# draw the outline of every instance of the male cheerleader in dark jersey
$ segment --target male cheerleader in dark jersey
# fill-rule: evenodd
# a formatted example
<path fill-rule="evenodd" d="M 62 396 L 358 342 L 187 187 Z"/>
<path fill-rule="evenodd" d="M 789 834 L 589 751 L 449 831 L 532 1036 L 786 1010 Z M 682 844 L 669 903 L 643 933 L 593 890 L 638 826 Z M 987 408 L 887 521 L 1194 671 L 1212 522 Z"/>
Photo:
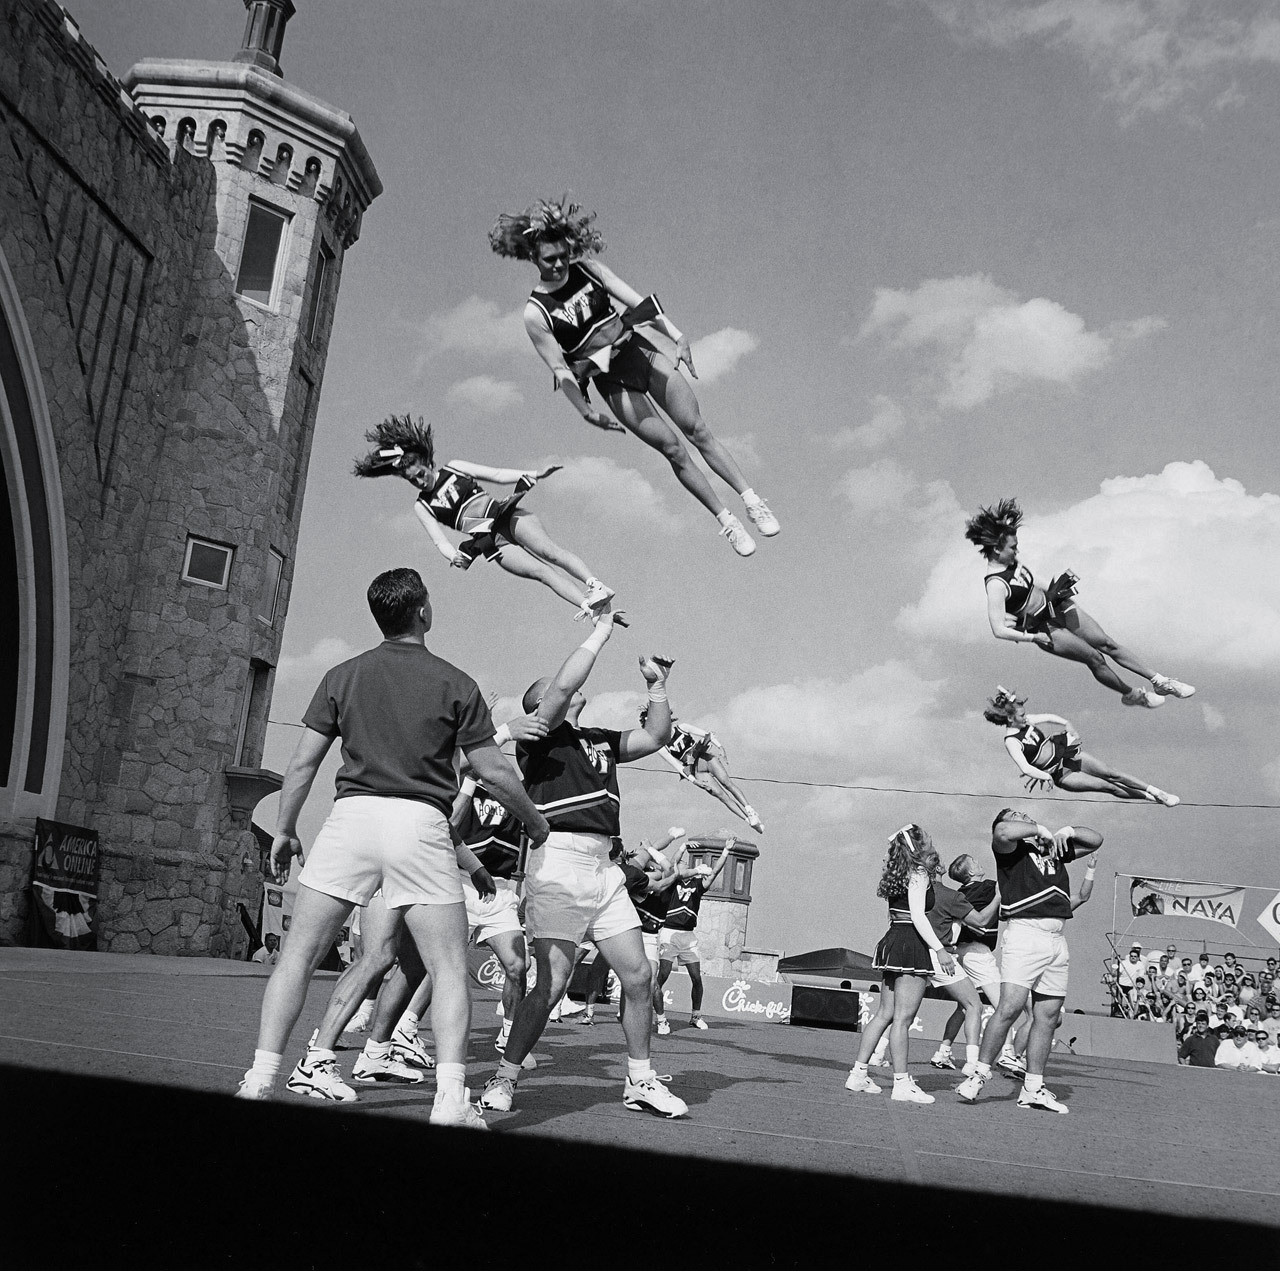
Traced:
<path fill-rule="evenodd" d="M 1069 1110 L 1043 1084 L 1044 1069 L 1063 1006 L 1068 982 L 1069 953 L 1063 927 L 1072 914 L 1072 894 L 1066 862 L 1097 852 L 1104 838 L 1091 828 L 1066 826 L 1053 833 L 1025 814 L 1005 808 L 997 816 L 991 829 L 1001 903 L 1000 917 L 1006 923 L 1001 954 L 1001 987 L 999 1004 L 984 1033 L 976 1071 L 957 1087 L 957 1093 L 965 1102 L 975 1102 L 990 1077 L 992 1063 L 1029 996 L 1032 1004 L 1032 1020 L 1027 1049 L 1027 1073 L 1017 1103 L 1020 1108 L 1038 1108 L 1064 1114 Z"/>
<path fill-rule="evenodd" d="M 665 686 L 671 663 L 651 656 L 639 660 L 650 704 L 647 728 L 624 731 L 579 727 L 578 718 L 587 701 L 580 691 L 613 629 L 613 614 L 597 616 L 593 634 L 567 658 L 555 676 L 536 681 L 525 694 L 523 710 L 536 712 L 550 730 L 543 740 L 518 745 L 517 759 L 528 794 L 552 826 L 551 846 L 529 854 L 526 867 L 526 917 L 536 962 L 536 983 L 517 1008 L 503 1060 L 481 1095 L 481 1106 L 503 1112 L 511 1108 L 521 1063 L 544 1030 L 552 1005 L 564 993 L 579 942 L 592 938 L 619 978 L 626 1007 L 622 1024 L 628 1052 L 624 1107 L 671 1117 L 687 1115 L 687 1105 L 658 1081 L 650 1061 L 651 1001 L 652 981 L 635 909 L 627 895 L 623 874 L 608 858 L 620 827 L 617 765 L 653 755 L 669 739 L 670 713 Z"/>
<path fill-rule="evenodd" d="M 723 848 L 714 866 L 705 864 L 690 869 L 682 868 L 680 862 L 691 844 L 683 845 L 675 863 L 678 880 L 675 884 L 663 926 L 659 948 L 659 968 L 654 997 L 654 1007 L 658 1034 L 663 1035 L 670 1033 L 670 1024 L 665 1015 L 664 987 L 677 960 L 684 966 L 690 978 L 691 1006 L 690 1024 L 704 1031 L 708 1026 L 700 1013 L 704 994 L 696 932 L 701 900 L 723 870 L 736 840 L 726 835 Z"/>
<path fill-rule="evenodd" d="M 763 824 L 729 774 L 725 749 L 712 732 L 677 723 L 674 715 L 671 738 L 660 754 L 684 780 L 688 780 L 721 802 L 736 816 L 740 817 L 758 833 L 763 833 Z M 640 723 L 643 728 L 645 721 L 645 710 L 640 711 Z"/>

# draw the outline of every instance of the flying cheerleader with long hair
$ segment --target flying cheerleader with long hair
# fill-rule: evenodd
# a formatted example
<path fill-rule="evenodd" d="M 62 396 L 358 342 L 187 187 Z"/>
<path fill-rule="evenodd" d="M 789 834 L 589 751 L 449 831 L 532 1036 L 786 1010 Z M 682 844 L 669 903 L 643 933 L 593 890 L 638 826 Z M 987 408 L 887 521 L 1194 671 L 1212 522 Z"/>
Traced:
<path fill-rule="evenodd" d="M 677 722 L 677 717 L 673 714 L 670 741 L 658 752 L 683 780 L 689 780 L 706 793 L 717 799 L 758 833 L 762 833 L 764 827 L 753 807 L 748 803 L 729 773 L 727 755 L 722 745 L 713 733 Z M 639 721 L 643 729 L 647 720 L 647 708 L 640 710 Z"/>
<path fill-rule="evenodd" d="M 1028 792 L 1057 787 L 1073 792 L 1100 792 L 1125 800 L 1144 800 L 1172 807 L 1181 802 L 1178 797 L 1134 777 L 1113 769 L 1081 748 L 1081 740 L 1068 720 L 1052 714 L 1027 714 L 1023 709 L 1027 699 L 999 686 L 983 713 L 987 721 L 1005 727 L 1005 747 L 1023 775 Z"/>
<path fill-rule="evenodd" d="M 1153 671 L 1130 649 L 1115 642 L 1092 617 L 1075 603 L 1077 577 L 1068 570 L 1043 587 L 1036 583 L 1030 570 L 1018 561 L 1018 532 L 1023 515 L 1015 499 L 1005 499 L 993 506 L 981 508 L 967 523 L 966 536 L 994 568 L 985 575 L 989 622 L 996 639 L 1035 644 L 1054 655 L 1085 664 L 1098 682 L 1118 693 L 1125 705 L 1153 708 L 1163 705 L 1164 696 L 1191 697 L 1194 687 Z M 1127 684 L 1109 664 L 1107 659 L 1151 682 L 1152 690 Z"/>
<path fill-rule="evenodd" d="M 676 432 L 657 412 L 658 406 L 717 474 L 743 499 L 747 516 L 762 536 L 771 537 L 779 532 L 778 520 L 751 487 L 731 454 L 706 426 L 693 391 L 678 369 L 682 362 L 697 379 L 688 340 L 667 317 L 655 295 L 643 296 L 592 256 L 606 246 L 594 220 L 566 195 L 558 203 L 539 200 L 520 214 L 501 214 L 489 235 L 490 247 L 499 255 L 534 263 L 540 279 L 524 309 L 524 324 L 535 348 L 552 372 L 555 386 L 588 423 L 608 431 L 629 430 L 667 459 L 681 484 L 714 515 L 736 553 L 747 557 L 755 551 L 754 539 L 717 495 Z M 618 422 L 594 408 L 587 392 L 592 381 Z M 615 299 L 625 308 L 621 313 L 613 305 Z"/>
<path fill-rule="evenodd" d="M 553 465 L 539 471 L 497 468 L 456 460 L 437 466 L 431 425 L 406 415 L 389 417 L 365 435 L 374 448 L 355 462 L 354 473 L 361 477 L 400 476 L 421 491 L 413 510 L 442 556 L 455 568 L 467 570 L 479 556 L 497 563 L 509 573 L 538 581 L 579 609 L 578 617 L 588 617 L 608 611 L 614 592 L 595 577 L 581 558 L 559 546 L 549 537 L 538 518 L 518 505 L 536 483 L 559 470 Z M 515 486 L 513 494 L 499 500 L 488 494 L 480 482 Z M 444 533 L 445 527 L 463 533 L 463 539 L 456 547 Z"/>

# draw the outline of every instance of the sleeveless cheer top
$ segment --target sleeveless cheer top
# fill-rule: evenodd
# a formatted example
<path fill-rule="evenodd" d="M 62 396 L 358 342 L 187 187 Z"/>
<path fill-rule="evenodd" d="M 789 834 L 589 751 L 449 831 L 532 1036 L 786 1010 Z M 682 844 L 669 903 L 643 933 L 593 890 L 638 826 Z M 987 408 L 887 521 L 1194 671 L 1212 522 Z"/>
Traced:
<path fill-rule="evenodd" d="M 460 837 L 494 878 L 511 879 L 519 860 L 522 830 L 522 823 L 487 791 L 484 786 L 477 784 L 475 791 L 463 811 L 458 831 Z"/>
<path fill-rule="evenodd" d="M 1051 859 L 1046 848 L 1030 839 L 1017 842 L 1010 853 L 996 853 L 997 882 L 1001 898 L 1000 917 L 1003 921 L 1018 918 L 1044 918 L 1069 919 L 1072 915 L 1070 900 L 1070 883 L 1065 863 Z"/>
<path fill-rule="evenodd" d="M 606 289 L 580 262 L 570 264 L 565 283 L 551 292 L 533 291 L 529 299 L 546 318 L 552 334 L 567 358 L 571 358 L 591 340 L 595 334 L 618 316 Z"/>
<path fill-rule="evenodd" d="M 1000 579 L 1006 587 L 1005 613 L 1015 616 L 1017 627 L 1024 628 L 1027 622 L 1039 616 L 1048 605 L 1041 593 L 1041 604 L 1028 613 L 1028 608 L 1034 597 L 1035 585 L 1032 573 L 1024 564 L 1009 565 L 1002 570 L 990 572 L 985 576 L 984 583 L 994 578 Z"/>
<path fill-rule="evenodd" d="M 418 501 L 424 504 L 439 523 L 449 528 L 457 529 L 461 508 L 477 497 L 489 497 L 483 487 L 468 474 L 444 466 L 437 470 L 436 477 L 431 486 L 420 493 Z"/>

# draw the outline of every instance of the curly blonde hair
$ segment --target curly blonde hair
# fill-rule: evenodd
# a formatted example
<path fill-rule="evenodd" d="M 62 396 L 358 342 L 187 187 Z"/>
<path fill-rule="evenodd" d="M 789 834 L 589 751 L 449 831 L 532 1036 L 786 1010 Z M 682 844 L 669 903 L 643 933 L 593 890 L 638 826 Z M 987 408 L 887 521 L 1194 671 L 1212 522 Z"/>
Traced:
<path fill-rule="evenodd" d="M 1016 499 L 1003 499 L 991 507 L 980 507 L 977 513 L 966 523 L 965 537 L 977 546 L 986 560 L 993 559 L 1001 543 L 1009 536 L 1017 533 L 1024 516 Z"/>
<path fill-rule="evenodd" d="M 519 214 L 500 214 L 488 237 L 492 251 L 501 256 L 522 260 L 534 260 L 537 247 L 541 242 L 562 241 L 568 245 L 573 261 L 604 250 L 605 243 L 601 234 L 593 225 L 596 213 L 584 211 L 566 192 L 558 201 L 538 200 Z"/>
<path fill-rule="evenodd" d="M 888 841 L 888 848 L 877 892 L 878 897 L 889 899 L 902 896 L 907 892 L 910 875 L 917 871 L 923 871 L 931 879 L 939 876 L 943 871 L 941 860 L 928 835 L 919 825 L 912 823 L 901 828 Z"/>
<path fill-rule="evenodd" d="M 419 459 L 428 467 L 434 467 L 434 440 L 431 426 L 421 418 L 415 421 L 409 414 L 389 416 L 373 429 L 365 433 L 366 441 L 372 443 L 374 449 L 355 461 L 354 474 L 361 477 L 377 477 L 389 475 L 400 475 L 405 464 L 411 459 Z"/>

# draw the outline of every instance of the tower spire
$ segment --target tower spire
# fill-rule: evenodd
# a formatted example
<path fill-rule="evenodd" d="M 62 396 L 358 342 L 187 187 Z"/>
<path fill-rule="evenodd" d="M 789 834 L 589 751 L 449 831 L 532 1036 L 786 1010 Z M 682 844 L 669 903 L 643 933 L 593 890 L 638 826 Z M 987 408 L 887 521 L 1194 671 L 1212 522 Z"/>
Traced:
<path fill-rule="evenodd" d="M 279 59 L 284 39 L 286 25 L 296 12 L 293 0 L 243 0 L 248 14 L 242 46 L 232 60 L 253 64 L 276 75 L 282 75 Z"/>

